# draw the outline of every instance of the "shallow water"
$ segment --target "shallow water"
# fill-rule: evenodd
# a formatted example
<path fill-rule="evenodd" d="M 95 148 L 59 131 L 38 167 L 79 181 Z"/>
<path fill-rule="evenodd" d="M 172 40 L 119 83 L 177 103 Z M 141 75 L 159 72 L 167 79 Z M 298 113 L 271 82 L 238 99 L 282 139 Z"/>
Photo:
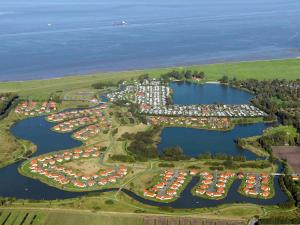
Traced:
<path fill-rule="evenodd" d="M 85 1 L 77 0 L 2 0 L 0 10 L 0 81 L 9 80 L 20 80 L 56 77 L 62 75 L 84 73 L 98 71 L 109 71 L 179 65 L 220 62 L 236 60 L 249 60 L 294 57 L 299 56 L 300 43 L 299 26 L 300 2 L 296 0 L 204 0 L 200 1 L 196 0 L 185 1 L 177 0 L 171 0 L 164 2 L 157 0 L 148 1 L 144 0 L 89 0 Z M 129 25 L 121 26 L 113 25 L 123 20 L 127 21 Z"/>

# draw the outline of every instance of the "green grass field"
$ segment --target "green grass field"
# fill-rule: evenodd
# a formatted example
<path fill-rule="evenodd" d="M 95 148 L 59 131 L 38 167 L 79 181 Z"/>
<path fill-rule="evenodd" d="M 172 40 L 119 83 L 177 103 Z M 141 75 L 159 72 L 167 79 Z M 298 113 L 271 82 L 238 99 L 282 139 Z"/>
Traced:
<path fill-rule="evenodd" d="M 1 92 L 18 92 L 23 97 L 28 97 L 36 99 L 42 99 L 46 98 L 51 94 L 59 94 L 68 92 L 72 90 L 84 88 L 90 88 L 91 84 L 100 81 L 117 81 L 123 79 L 127 79 L 136 77 L 144 73 L 149 73 L 152 77 L 157 77 L 164 73 L 174 69 L 180 70 L 183 69 L 188 69 L 197 70 L 205 72 L 206 76 L 205 81 L 214 81 L 227 74 L 230 77 L 235 77 L 239 79 L 255 78 L 260 80 L 265 79 L 272 79 L 276 78 L 283 79 L 297 79 L 300 75 L 300 59 L 287 59 L 285 60 L 257 61 L 249 62 L 242 62 L 218 64 L 199 65 L 184 67 L 175 67 L 154 69 L 150 69 L 119 72 L 99 73 L 87 75 L 69 76 L 54 79 L 44 80 L 36 80 L 21 82 L 0 82 L 0 88 Z"/>
<path fill-rule="evenodd" d="M 44 224 L 45 218 L 45 214 L 40 212 L 33 212 L 21 210 L 1 210 L 0 208 L 0 224 L 5 225 L 39 225 Z"/>

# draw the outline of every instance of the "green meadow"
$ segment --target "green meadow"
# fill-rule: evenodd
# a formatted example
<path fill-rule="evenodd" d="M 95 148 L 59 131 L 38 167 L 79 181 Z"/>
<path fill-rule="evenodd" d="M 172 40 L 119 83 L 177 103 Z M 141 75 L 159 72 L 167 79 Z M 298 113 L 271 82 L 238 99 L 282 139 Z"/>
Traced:
<path fill-rule="evenodd" d="M 29 98 L 38 100 L 47 98 L 51 95 L 66 93 L 76 89 L 85 88 L 90 88 L 92 83 L 99 82 L 107 82 L 118 81 L 124 79 L 134 78 L 144 73 L 147 73 L 153 77 L 158 77 L 162 74 L 174 69 L 177 70 L 189 69 L 194 70 L 203 71 L 206 75 L 205 81 L 216 81 L 225 74 L 231 78 L 235 77 L 239 79 L 243 79 L 252 78 L 261 80 L 264 79 L 288 79 L 290 80 L 300 78 L 300 59 L 286 59 L 284 60 L 256 61 L 246 62 L 225 63 L 219 64 L 198 65 L 183 67 L 174 67 L 154 69 L 136 70 L 132 71 L 114 72 L 105 72 L 86 75 L 68 76 L 58 78 L 43 80 L 37 80 L 13 82 L 0 82 L 0 92 L 17 92 L 24 98 Z"/>

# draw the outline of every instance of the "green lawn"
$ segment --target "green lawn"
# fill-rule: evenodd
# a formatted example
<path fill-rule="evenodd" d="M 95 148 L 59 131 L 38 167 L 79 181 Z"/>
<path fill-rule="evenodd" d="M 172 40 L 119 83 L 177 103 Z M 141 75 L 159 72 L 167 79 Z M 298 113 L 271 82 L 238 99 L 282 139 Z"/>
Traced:
<path fill-rule="evenodd" d="M 283 132 L 290 136 L 294 138 L 295 136 L 296 138 L 297 133 L 297 129 L 292 126 L 280 126 L 276 127 L 272 127 L 271 129 L 267 129 L 264 134 L 265 135 L 271 135 L 279 132 Z"/>
<path fill-rule="evenodd" d="M 45 80 L 36 80 L 21 82 L 0 82 L 0 88 L 1 92 L 18 92 L 23 97 L 30 97 L 36 99 L 42 99 L 46 98 L 51 94 L 59 94 L 68 92 L 75 89 L 90 88 L 90 85 L 98 81 L 116 81 L 136 77 L 143 73 L 149 73 L 152 77 L 157 77 L 164 73 L 173 69 L 188 69 L 197 70 L 205 72 L 207 81 L 214 81 L 227 74 L 230 77 L 235 77 L 239 79 L 254 78 L 262 80 L 263 79 L 272 79 L 276 78 L 283 79 L 295 79 L 299 78 L 300 72 L 300 59 L 287 59 L 285 60 L 257 61 L 249 62 L 226 63 L 222 64 L 199 65 L 184 67 L 176 67 L 153 69 L 140 70 L 119 72 L 99 73 L 88 75 L 69 76 L 60 78 Z"/>

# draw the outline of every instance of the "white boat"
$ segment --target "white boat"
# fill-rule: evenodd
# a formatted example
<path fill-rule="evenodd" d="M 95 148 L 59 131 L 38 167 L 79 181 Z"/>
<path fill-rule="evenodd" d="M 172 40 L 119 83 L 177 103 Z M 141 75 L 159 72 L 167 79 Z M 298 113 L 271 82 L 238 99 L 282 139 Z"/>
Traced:
<path fill-rule="evenodd" d="M 123 20 L 120 22 L 114 23 L 115 26 L 120 26 L 127 25 L 127 22 Z"/>

